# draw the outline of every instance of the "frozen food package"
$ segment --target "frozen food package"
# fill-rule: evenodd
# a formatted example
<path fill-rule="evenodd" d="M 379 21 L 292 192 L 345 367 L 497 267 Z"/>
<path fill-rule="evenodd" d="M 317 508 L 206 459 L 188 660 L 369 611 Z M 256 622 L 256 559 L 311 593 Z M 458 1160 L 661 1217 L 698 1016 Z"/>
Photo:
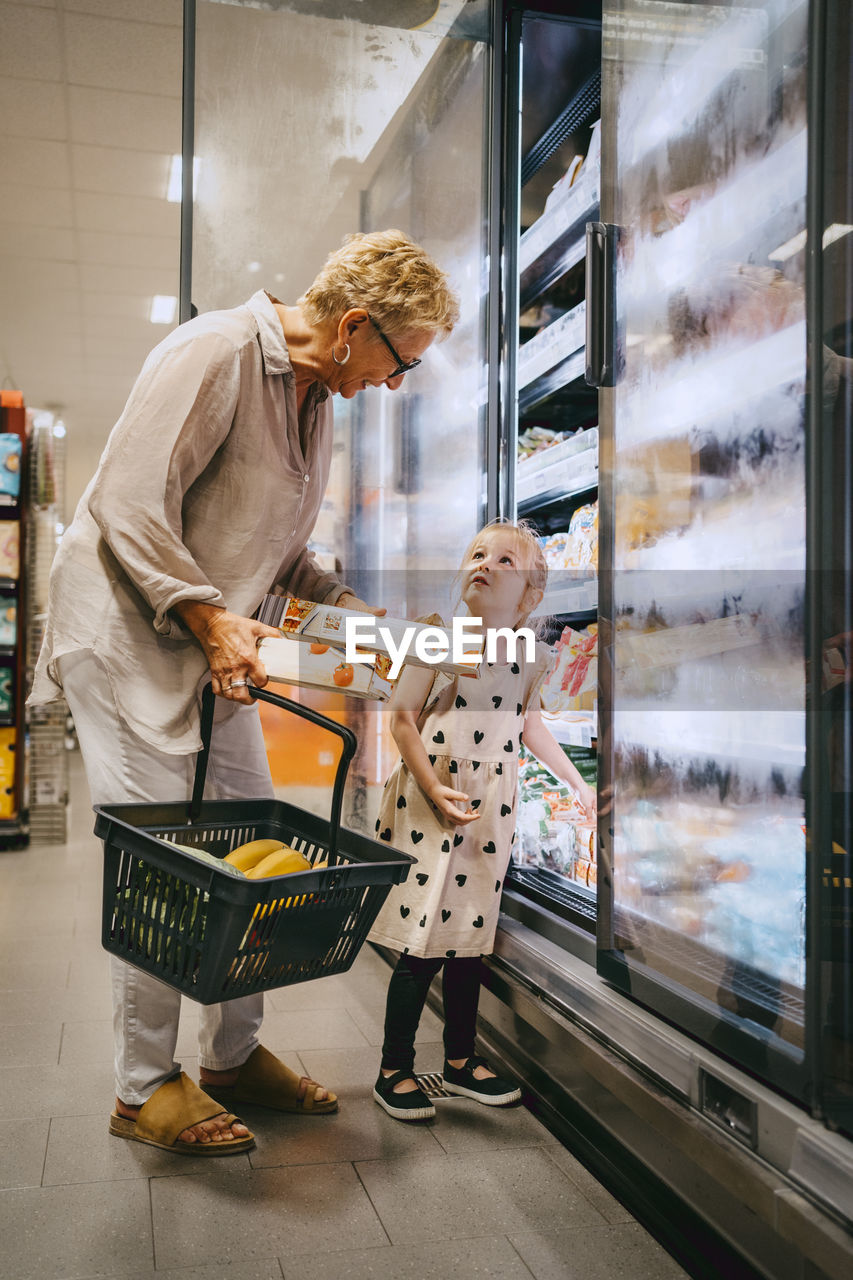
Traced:
<path fill-rule="evenodd" d="M 572 516 L 568 532 L 568 543 L 565 555 L 567 568 L 596 569 L 598 562 L 598 501 L 577 507 Z"/>
<path fill-rule="evenodd" d="M 19 559 L 19 521 L 0 521 L 0 578 L 18 579 L 20 570 Z"/>
<path fill-rule="evenodd" d="M 564 628 L 557 645 L 556 660 L 543 684 L 540 697 L 543 711 L 547 716 L 562 719 L 572 712 L 595 709 L 598 673 L 597 668 L 598 646 L 597 626 L 593 624 L 583 631 L 576 631 L 569 627 Z"/>
<path fill-rule="evenodd" d="M 22 444 L 21 437 L 14 433 L 0 433 L 0 501 L 17 501 L 20 491 L 22 451 Z"/>
<path fill-rule="evenodd" d="M 17 636 L 17 604 L 13 598 L 0 596 L 0 646 L 12 646 L 16 644 Z"/>

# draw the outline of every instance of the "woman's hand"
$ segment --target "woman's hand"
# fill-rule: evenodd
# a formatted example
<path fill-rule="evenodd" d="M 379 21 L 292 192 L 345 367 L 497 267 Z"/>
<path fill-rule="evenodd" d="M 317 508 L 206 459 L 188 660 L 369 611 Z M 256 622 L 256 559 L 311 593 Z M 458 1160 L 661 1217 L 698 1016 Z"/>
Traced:
<path fill-rule="evenodd" d="M 350 592 L 345 592 L 337 601 L 335 607 L 343 609 L 354 610 L 373 614 L 378 617 L 385 616 L 387 612 L 386 608 L 370 606 Z"/>
<path fill-rule="evenodd" d="M 457 803 L 467 805 L 469 797 L 465 794 L 439 783 L 429 789 L 428 797 L 441 816 L 446 820 L 455 825 L 465 825 L 479 818 L 479 813 L 457 807 Z"/>
<path fill-rule="evenodd" d="M 278 638 L 282 633 L 277 629 L 218 607 L 193 601 L 183 601 L 174 606 L 174 610 L 200 643 L 210 668 L 214 693 L 229 700 L 249 704 L 254 702 L 247 688 L 249 680 L 258 687 L 264 687 L 268 681 L 265 669 L 258 656 L 257 641 L 264 637 Z"/>
<path fill-rule="evenodd" d="M 583 807 L 588 818 L 594 819 L 596 815 L 597 805 L 597 797 L 596 790 L 584 781 L 577 789 L 577 797 L 580 803 Z"/>

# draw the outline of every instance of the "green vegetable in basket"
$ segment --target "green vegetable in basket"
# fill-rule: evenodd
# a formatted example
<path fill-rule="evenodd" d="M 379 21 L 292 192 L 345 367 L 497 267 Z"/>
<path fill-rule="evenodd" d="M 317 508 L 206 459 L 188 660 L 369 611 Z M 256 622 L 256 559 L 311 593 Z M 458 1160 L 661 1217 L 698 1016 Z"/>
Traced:
<path fill-rule="evenodd" d="M 139 862 L 136 869 L 138 878 L 135 884 L 117 892 L 116 907 L 116 928 L 129 930 L 133 945 L 158 964 L 172 962 L 173 933 L 163 933 L 161 925 L 187 936 L 187 940 L 200 947 L 204 937 L 209 893 L 197 889 L 175 876 Z M 200 904 L 203 911 L 198 915 Z"/>

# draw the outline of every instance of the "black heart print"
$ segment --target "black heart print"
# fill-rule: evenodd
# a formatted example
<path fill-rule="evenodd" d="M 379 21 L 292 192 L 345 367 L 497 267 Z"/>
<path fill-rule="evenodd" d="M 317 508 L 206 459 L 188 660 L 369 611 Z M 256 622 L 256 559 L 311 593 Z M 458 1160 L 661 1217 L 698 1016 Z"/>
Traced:
<path fill-rule="evenodd" d="M 522 704 L 521 703 L 517 703 L 517 708 L 516 713 L 517 715 L 521 715 L 523 710 Z"/>
<path fill-rule="evenodd" d="M 514 745 L 512 740 L 510 738 L 504 746 L 504 751 L 511 753 L 514 749 Z"/>
<path fill-rule="evenodd" d="M 502 763 L 498 763 L 495 768 L 496 775 L 502 775 Z"/>
<path fill-rule="evenodd" d="M 447 921 L 450 917 L 452 913 L 450 909 L 442 909 L 441 914 L 443 923 Z"/>
<path fill-rule="evenodd" d="M 442 843 L 441 847 L 441 851 L 445 853 L 450 852 L 450 844 L 449 839 L 445 839 Z"/>
<path fill-rule="evenodd" d="M 475 799 L 470 802 L 470 806 L 471 810 L 475 810 L 479 808 L 481 802 L 480 799 Z"/>
<path fill-rule="evenodd" d="M 444 733 L 439 729 L 436 734 L 433 735 L 433 740 L 435 743 L 442 744 L 445 742 Z"/>
<path fill-rule="evenodd" d="M 455 877 L 458 887 L 463 887 L 467 880 L 467 874 L 457 874 Z"/>
<path fill-rule="evenodd" d="M 471 763 L 473 772 L 479 768 L 480 764 L 480 760 L 472 760 Z"/>
<path fill-rule="evenodd" d="M 416 878 L 419 884 L 422 886 L 427 882 L 429 878 L 428 874 L 424 873 L 417 873 Z"/>
<path fill-rule="evenodd" d="M 424 833 L 414 830 L 410 832 L 411 839 L 414 844 L 419 843 L 423 838 Z"/>
<path fill-rule="evenodd" d="M 511 666 L 511 672 L 516 675 L 520 673 L 520 668 L 518 663 L 514 662 Z"/>
<path fill-rule="evenodd" d="M 387 828 L 380 833 L 380 839 L 387 841 L 391 841 L 392 834 L 390 828 Z"/>
<path fill-rule="evenodd" d="M 453 842 L 455 848 L 463 842 L 463 836 L 460 834 L 455 834 Z"/>
<path fill-rule="evenodd" d="M 476 920 L 473 921 L 473 927 L 478 928 L 483 928 L 484 922 L 482 915 L 479 915 Z"/>
<path fill-rule="evenodd" d="M 501 805 L 501 816 L 506 816 L 511 814 L 512 810 L 510 806 L 505 803 Z"/>
<path fill-rule="evenodd" d="M 455 949 L 450 949 L 445 952 L 447 957 L 453 957 L 457 954 Z"/>
<path fill-rule="evenodd" d="M 502 696 L 493 696 L 492 699 L 495 709 L 499 708 L 502 702 Z"/>
<path fill-rule="evenodd" d="M 435 764 L 437 758 L 436 755 L 430 754 L 429 753 L 428 759 L 429 757 L 430 764 L 433 765 Z"/>
<path fill-rule="evenodd" d="M 419 922 L 419 927 L 425 927 L 427 916 L 426 918 L 426 914 L 425 913 Z"/>
<path fill-rule="evenodd" d="M 379 819 L 377 819 L 375 825 L 375 832 L 378 832 L 380 827 L 380 823 Z"/>
<path fill-rule="evenodd" d="M 495 884 L 495 892 L 499 891 L 501 885 L 501 881 L 498 879 Z"/>
<path fill-rule="evenodd" d="M 488 854 L 492 854 L 496 852 L 496 847 L 493 841 L 489 841 L 486 845 L 483 846 L 483 852 Z"/>
<path fill-rule="evenodd" d="M 483 732 L 474 730 L 474 736 L 473 734 L 475 743 L 478 744 L 483 740 L 484 734 Z"/>
<path fill-rule="evenodd" d="M 449 766 L 449 772 L 455 774 L 457 771 L 457 763 L 455 760 L 451 760 Z"/>
<path fill-rule="evenodd" d="M 409 948 L 407 945 L 403 950 L 403 954 L 408 954 L 409 952 Z"/>
<path fill-rule="evenodd" d="M 400 914 L 404 919 L 408 916 L 410 912 L 410 908 L 406 906 L 400 905 Z"/>
<path fill-rule="evenodd" d="M 400 809 L 407 807 L 407 803 L 406 799 L 404 795 L 399 795 L 397 802 L 397 808 Z"/>
<path fill-rule="evenodd" d="M 465 699 L 461 695 L 457 695 L 455 702 L 456 709 L 460 708 L 467 707 L 467 703 Z"/>

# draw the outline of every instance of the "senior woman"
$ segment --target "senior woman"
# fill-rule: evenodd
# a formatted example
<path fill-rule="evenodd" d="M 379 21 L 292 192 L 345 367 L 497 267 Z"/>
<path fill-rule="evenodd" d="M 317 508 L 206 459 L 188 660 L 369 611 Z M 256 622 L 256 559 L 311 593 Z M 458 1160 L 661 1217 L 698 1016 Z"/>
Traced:
<path fill-rule="evenodd" d="M 445 274 L 423 250 L 398 230 L 347 237 L 296 305 L 286 305 L 261 290 L 242 306 L 199 316 L 174 330 L 147 359 L 57 554 L 51 575 L 47 627 L 29 702 L 43 704 L 64 693 L 74 718 L 93 804 L 187 799 L 200 742 L 200 691 L 209 678 L 218 696 L 206 794 L 215 798 L 274 795 L 259 718 L 246 685 L 268 682 L 256 648 L 258 638 L 278 633 L 251 618 L 266 593 L 277 587 L 317 601 L 368 610 L 333 574 L 321 572 L 307 546 L 327 482 L 332 444 L 332 394 L 350 398 L 371 385 L 396 390 L 436 337 L 450 333 L 459 311 Z M 259 1043 L 264 997 L 255 995 L 200 1009 L 198 1089 L 174 1060 L 181 995 L 166 985 L 111 956 L 117 1101 L 109 1123 L 113 1134 L 185 1154 L 229 1155 L 251 1148 L 254 1136 L 231 1112 L 232 1105 L 246 1103 L 314 1115 L 337 1109 L 335 1094 L 291 1071 Z"/>

